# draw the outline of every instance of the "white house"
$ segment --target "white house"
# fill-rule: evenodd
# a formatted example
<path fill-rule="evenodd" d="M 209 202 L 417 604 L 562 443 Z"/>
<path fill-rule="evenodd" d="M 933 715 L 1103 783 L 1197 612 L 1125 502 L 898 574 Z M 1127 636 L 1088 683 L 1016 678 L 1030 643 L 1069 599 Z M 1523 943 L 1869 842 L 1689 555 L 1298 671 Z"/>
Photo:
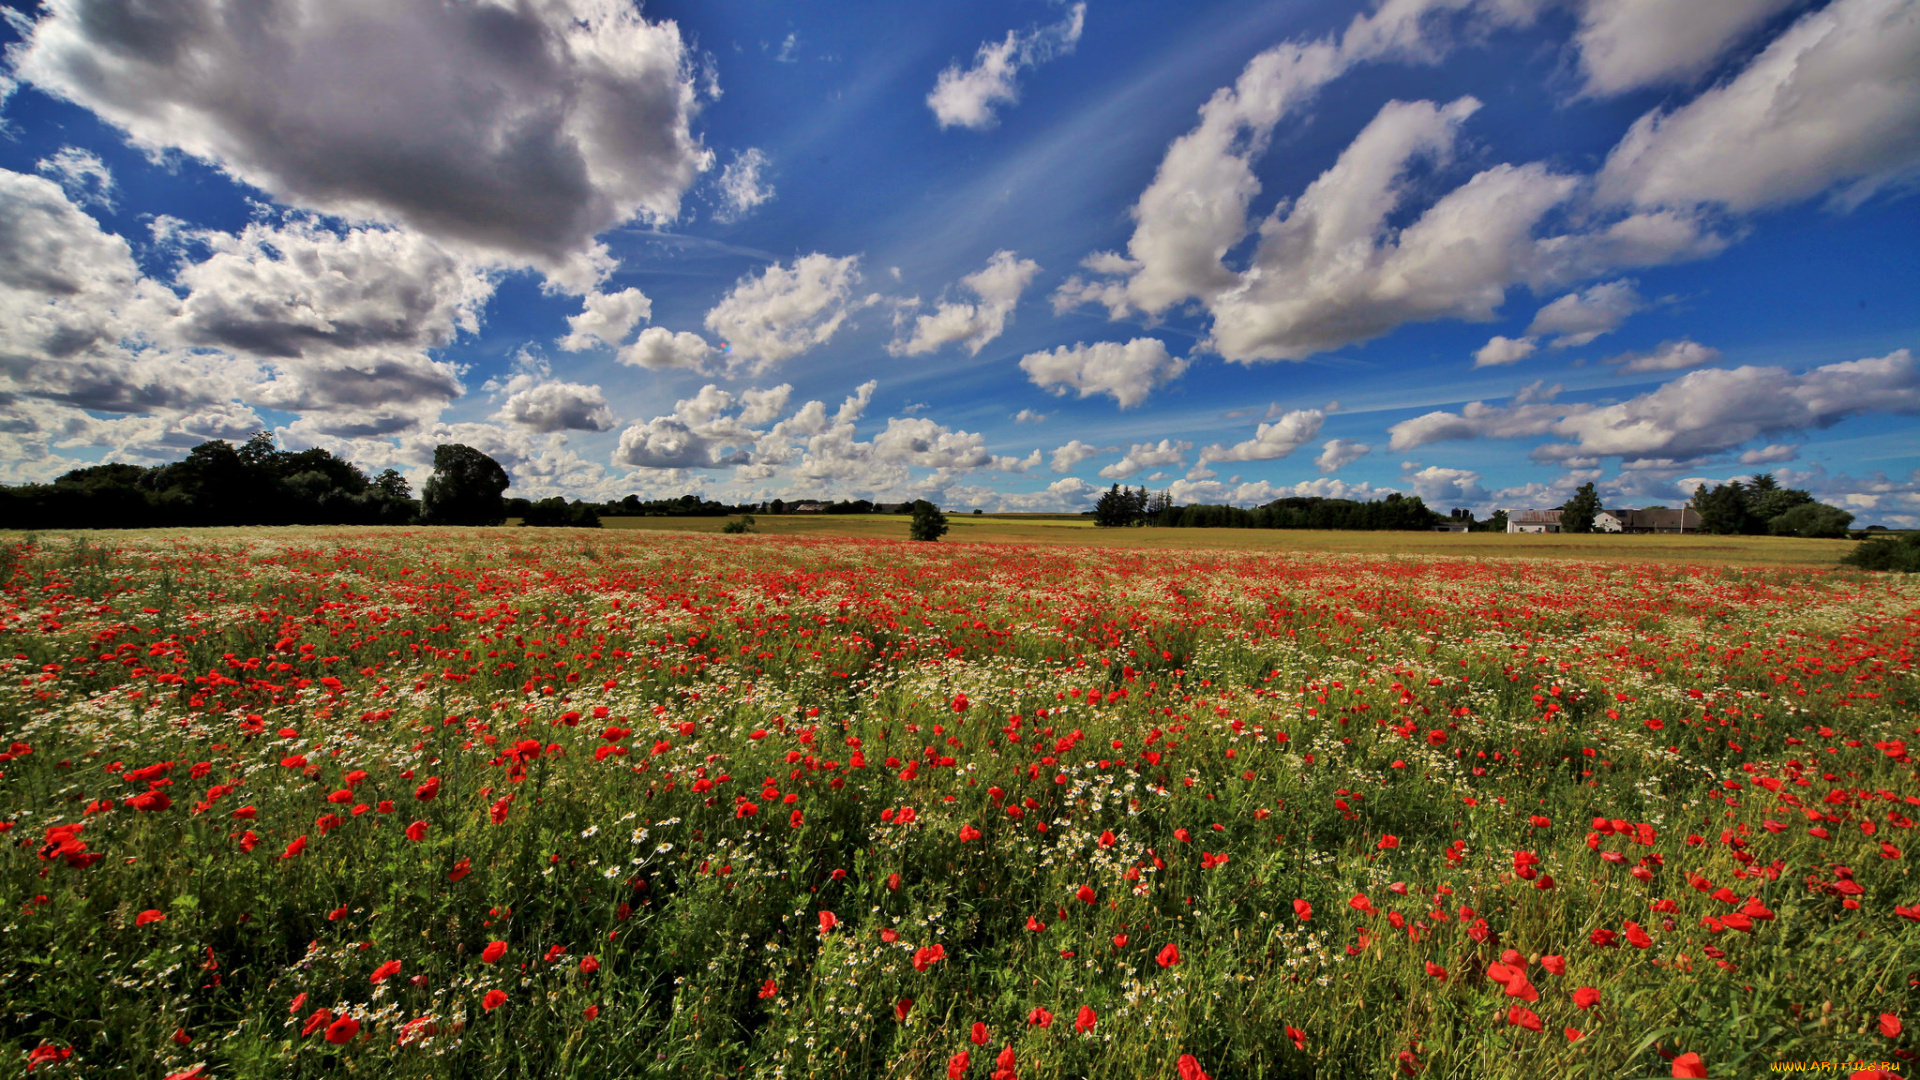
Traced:
<path fill-rule="evenodd" d="M 1520 533 L 1558 533 L 1560 529 L 1560 517 L 1563 511 L 1556 509 L 1530 509 L 1508 510 L 1507 532 L 1511 534 Z"/>

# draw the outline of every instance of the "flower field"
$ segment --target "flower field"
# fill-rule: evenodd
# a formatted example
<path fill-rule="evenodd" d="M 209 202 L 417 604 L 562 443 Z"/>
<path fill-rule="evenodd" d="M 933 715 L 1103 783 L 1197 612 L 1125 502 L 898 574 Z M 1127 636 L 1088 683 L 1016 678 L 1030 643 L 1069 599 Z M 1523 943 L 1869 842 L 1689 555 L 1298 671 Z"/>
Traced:
<path fill-rule="evenodd" d="M 146 1077 L 521 1076 L 1116 1078 L 1763 1076 L 1775 1062 L 1853 1061 L 1838 1074 L 1911 1075 L 1920 1000 L 1920 884 L 1912 874 L 1920 733 L 1920 586 L 1902 577 L 1812 571 L 540 531 L 388 528 L 17 538 L 0 547 L 0 905 L 0 1060 L 13 1075 Z"/>

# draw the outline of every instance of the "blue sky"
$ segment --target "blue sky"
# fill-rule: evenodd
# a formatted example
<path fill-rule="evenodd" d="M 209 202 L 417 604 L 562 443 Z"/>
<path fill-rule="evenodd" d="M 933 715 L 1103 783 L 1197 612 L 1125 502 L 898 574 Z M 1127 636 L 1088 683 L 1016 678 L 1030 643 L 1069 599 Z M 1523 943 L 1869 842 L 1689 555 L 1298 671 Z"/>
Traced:
<path fill-rule="evenodd" d="M 45 480 L 95 460 L 158 461 L 259 429 L 422 479 L 436 442 L 461 441 L 495 454 L 526 495 L 931 498 L 957 508 L 1080 510 L 1112 482 L 1171 490 L 1178 501 L 1256 504 L 1282 495 L 1418 493 L 1440 509 L 1555 505 L 1588 480 L 1615 506 L 1679 504 L 1694 485 L 1768 471 L 1872 522 L 1920 526 L 1920 197 L 1920 1 L 1906 0 L 1427 0 L 1262 3 L 645 4 L 616 0 L 175 2 L 163 21 L 132 0 L 9 3 L 0 170 L 0 481 Z"/>

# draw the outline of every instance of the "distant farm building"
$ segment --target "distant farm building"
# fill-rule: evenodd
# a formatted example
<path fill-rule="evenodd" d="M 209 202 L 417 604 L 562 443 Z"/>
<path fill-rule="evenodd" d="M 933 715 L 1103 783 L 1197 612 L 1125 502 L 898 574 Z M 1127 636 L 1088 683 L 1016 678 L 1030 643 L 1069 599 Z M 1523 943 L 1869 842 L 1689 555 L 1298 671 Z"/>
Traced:
<path fill-rule="evenodd" d="M 1640 534 L 1678 534 L 1699 532 L 1700 516 L 1691 508 L 1672 509 L 1671 508 L 1602 510 L 1595 515 L 1592 528 L 1596 532 Z M 1557 533 L 1561 531 L 1560 521 L 1562 513 L 1561 509 L 1522 509 L 1508 511 L 1508 533 Z"/>
<path fill-rule="evenodd" d="M 1563 510 L 1557 509 L 1521 509 L 1508 511 L 1507 532 L 1511 534 L 1516 533 L 1558 533 L 1560 529 L 1560 518 Z"/>

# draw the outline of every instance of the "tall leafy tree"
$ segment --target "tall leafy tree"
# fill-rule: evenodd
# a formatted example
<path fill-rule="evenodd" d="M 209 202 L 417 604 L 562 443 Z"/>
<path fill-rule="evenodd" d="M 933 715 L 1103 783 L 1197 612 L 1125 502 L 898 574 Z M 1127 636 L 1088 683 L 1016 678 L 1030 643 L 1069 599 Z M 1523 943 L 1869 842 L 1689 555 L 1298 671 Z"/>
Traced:
<path fill-rule="evenodd" d="M 480 526 L 502 524 L 507 519 L 502 494 L 511 483 L 507 473 L 495 459 L 481 451 L 462 444 L 441 444 L 435 448 L 433 474 L 423 489 L 423 518 L 429 524 Z"/>
<path fill-rule="evenodd" d="M 916 500 L 912 505 L 912 517 L 910 523 L 910 536 L 913 540 L 935 542 L 950 530 L 946 515 L 935 505 L 925 500 Z"/>
<path fill-rule="evenodd" d="M 1738 535 L 1750 531 L 1752 516 L 1747 507 L 1746 489 L 1740 482 L 1736 481 L 1709 489 L 1704 483 L 1697 487 L 1692 500 L 1692 508 L 1700 515 L 1702 532 L 1719 535 Z"/>
<path fill-rule="evenodd" d="M 1595 518 L 1601 510 L 1601 501 L 1591 481 L 1582 485 L 1562 507 L 1560 522 L 1561 531 L 1571 533 L 1591 533 Z"/>

